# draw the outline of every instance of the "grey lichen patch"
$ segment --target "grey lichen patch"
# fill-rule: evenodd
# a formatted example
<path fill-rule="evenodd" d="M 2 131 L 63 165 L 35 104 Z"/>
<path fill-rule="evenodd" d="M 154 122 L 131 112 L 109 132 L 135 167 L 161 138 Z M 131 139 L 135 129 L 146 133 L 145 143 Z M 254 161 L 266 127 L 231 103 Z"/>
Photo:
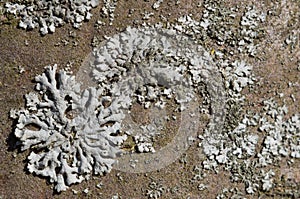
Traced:
<path fill-rule="evenodd" d="M 253 57 L 257 57 L 257 50 L 259 46 L 258 41 L 262 38 L 264 38 L 264 30 L 262 25 L 266 19 L 266 13 L 259 11 L 253 6 L 249 6 L 245 9 L 236 5 L 229 7 L 226 1 L 204 1 L 202 5 L 203 9 L 201 20 L 196 20 L 192 15 L 188 15 L 180 17 L 177 24 L 175 24 L 174 28 L 194 38 L 202 45 L 206 47 L 209 46 L 213 46 L 212 53 L 216 56 L 229 56 L 239 55 L 239 57 L 243 54 Z"/>
<path fill-rule="evenodd" d="M 196 41 L 204 45 L 206 41 L 211 40 L 221 47 L 212 48 L 211 54 L 219 69 L 223 75 L 228 98 L 226 106 L 227 110 L 227 114 L 222 135 L 222 138 L 218 138 L 210 139 L 208 143 L 203 135 L 199 135 L 200 141 L 200 145 L 208 159 L 202 162 L 201 168 L 206 176 L 206 172 L 211 170 L 217 173 L 224 169 L 232 173 L 232 182 L 244 182 L 246 193 L 253 194 L 258 191 L 267 192 L 272 190 L 276 186 L 274 180 L 278 174 L 266 166 L 277 165 L 283 157 L 296 158 L 299 144 L 297 125 L 298 118 L 297 114 L 284 122 L 285 113 L 282 116 L 283 109 L 275 106 L 268 111 L 264 110 L 257 114 L 246 114 L 244 109 L 246 104 L 246 99 L 243 93 L 245 88 L 250 88 L 249 92 L 255 88 L 255 84 L 258 80 L 253 74 L 253 67 L 242 60 L 235 60 L 236 54 L 249 56 L 249 58 L 257 58 L 258 41 L 264 36 L 264 30 L 262 25 L 266 20 L 266 12 L 259 11 L 254 7 L 247 7 L 245 10 L 240 7 L 235 7 L 229 8 L 225 6 L 219 6 L 223 3 L 205 1 L 203 5 L 205 9 L 202 17 L 199 21 L 190 15 L 181 17 L 172 27 L 180 32 L 195 38 Z M 260 130 L 260 125 L 264 123 L 271 124 L 267 132 Z M 205 186 L 203 176 L 197 180 L 202 183 L 199 184 L 203 192 Z M 266 159 L 270 158 L 269 163 L 261 164 L 265 158 L 261 158 L 263 152 Z M 293 130 L 288 133 L 287 139 L 285 133 L 289 130 L 292 123 Z M 277 114 L 282 115 L 276 119 Z M 262 170 L 261 167 L 267 167 Z"/>
<path fill-rule="evenodd" d="M 282 159 L 280 158 L 288 156 L 292 158 L 300 158 L 300 143 L 299 139 L 300 125 L 300 119 L 299 114 L 295 114 L 286 120 L 284 118 L 288 111 L 287 106 L 278 106 L 275 102 L 271 100 L 264 101 L 266 114 L 265 113 L 260 121 L 260 125 L 259 130 L 266 133 L 266 136 L 263 143 L 263 147 L 258 155 L 259 159 L 259 163 L 262 167 Z"/>
<path fill-rule="evenodd" d="M 92 75 L 101 87 L 105 88 L 108 92 L 121 99 L 130 107 L 133 102 L 137 102 L 143 105 L 145 109 L 155 106 L 161 109 L 165 109 L 166 99 L 173 99 L 179 105 L 178 110 L 180 112 L 187 110 L 188 103 L 194 101 L 195 95 L 200 94 L 199 86 L 202 82 L 206 85 L 206 89 L 211 99 L 207 100 L 211 107 L 211 120 L 207 130 L 204 136 L 207 144 L 213 139 L 217 139 L 221 136 L 217 133 L 222 126 L 226 110 L 225 107 L 225 99 L 224 86 L 220 72 L 210 58 L 209 54 L 187 37 L 174 30 L 163 29 L 159 23 L 156 27 L 132 28 L 128 28 L 120 34 L 115 35 L 109 38 L 105 44 L 94 50 L 95 62 L 94 60 Z M 139 135 L 134 137 L 137 144 L 141 143 L 137 151 L 144 152 L 154 152 L 147 137 Z M 143 128 L 145 132 L 150 132 L 150 138 L 156 134 L 157 129 L 148 125 Z M 151 161 L 144 159 L 137 161 L 138 157 L 134 160 L 140 165 L 147 164 L 149 165 L 140 167 L 144 169 L 149 167 Z M 193 127 L 197 122 L 197 111 L 195 108 L 196 113 L 189 113 Z M 188 128 L 183 134 L 189 134 L 191 127 Z M 179 143 L 175 143 L 178 145 L 176 151 L 181 151 Z M 161 154 L 160 160 L 166 161 Z M 140 171 L 135 166 L 135 172 Z M 165 164 L 161 163 L 157 169 Z M 177 147 L 169 144 L 168 147 Z M 175 121 L 177 117 L 172 117 Z M 173 150 L 169 149 L 168 153 Z"/>
<path fill-rule="evenodd" d="M 102 14 L 104 18 L 108 18 L 109 20 L 109 25 L 113 25 L 113 23 L 115 15 L 115 10 L 117 6 L 118 0 L 104 0 L 103 2 L 104 4 L 101 10 Z"/>
<path fill-rule="evenodd" d="M 248 135 L 240 134 L 242 129 L 246 129 L 246 124 L 242 125 L 238 125 L 241 122 L 243 111 L 242 111 L 245 99 L 242 93 L 243 89 L 252 86 L 256 80 L 252 73 L 252 66 L 241 60 L 235 60 L 232 58 L 235 53 L 235 49 L 239 49 L 253 45 L 255 40 L 260 37 L 258 33 L 259 26 L 265 19 L 264 13 L 258 13 L 253 7 L 246 10 L 243 15 L 240 14 L 241 8 L 235 7 L 229 8 L 225 6 L 221 6 L 223 2 L 219 3 L 207 1 L 203 5 L 204 8 L 203 15 L 200 21 L 196 20 L 190 15 L 179 18 L 177 23 L 173 24 L 173 28 L 194 38 L 198 42 L 202 44 L 209 39 L 221 46 L 220 50 L 212 50 L 211 53 L 218 66 L 218 70 L 222 72 L 224 79 L 224 85 L 226 89 L 228 99 L 226 105 L 227 112 L 222 135 L 214 137 L 212 136 L 207 140 L 204 138 L 210 134 L 204 132 L 204 136 L 200 136 L 201 141 L 200 145 L 203 149 L 204 154 L 209 158 L 203 162 L 203 167 L 207 169 L 212 169 L 218 172 L 218 164 L 226 164 L 230 159 L 231 147 L 235 147 L 243 145 L 250 155 L 252 155 L 258 139 L 256 135 Z M 225 46 L 229 49 L 225 51 L 223 46 Z M 248 52 L 250 56 L 254 56 L 253 53 Z M 235 150 L 242 150 L 241 147 Z M 205 99 L 209 102 L 209 97 Z M 238 140 L 235 139 L 240 136 Z M 235 136 L 234 140 L 231 139 Z"/>
<path fill-rule="evenodd" d="M 150 199 L 156 199 L 161 198 L 163 194 L 166 190 L 166 189 L 161 182 L 157 181 L 151 181 L 149 185 L 148 184 L 148 189 L 146 191 L 146 196 Z"/>
<path fill-rule="evenodd" d="M 190 54 L 183 59 L 177 55 L 167 59 L 161 56 L 167 49 L 168 43 L 163 43 L 162 48 L 156 47 L 161 45 L 160 40 L 152 40 L 152 30 L 148 29 L 144 32 L 140 29 L 127 29 L 123 34 L 109 38 L 107 45 L 95 51 L 96 60 L 93 75 L 100 85 L 110 90 L 109 83 L 126 79 L 126 75 L 130 74 L 131 71 L 140 70 L 141 75 L 145 80 L 151 84 L 144 87 L 138 87 L 138 93 L 133 92 L 130 96 L 136 98 L 137 102 L 141 103 L 145 108 L 149 108 L 151 104 L 161 100 L 164 92 L 158 88 L 159 84 L 153 79 L 146 79 L 150 76 L 142 76 L 145 74 L 156 75 L 156 66 L 157 60 L 173 65 L 173 69 L 165 66 L 168 70 L 160 70 L 161 74 L 168 71 L 173 79 L 165 82 L 169 87 L 176 79 L 177 75 L 170 72 L 175 69 L 182 72 L 186 76 L 191 75 L 189 82 L 191 82 L 192 88 L 198 87 L 199 91 L 205 99 L 203 105 L 208 104 L 214 108 L 213 102 L 217 101 L 211 93 L 201 90 L 201 88 L 210 89 L 210 85 L 199 76 L 198 68 L 192 67 L 204 62 L 193 60 L 189 62 L 184 61 L 189 59 Z M 259 137 L 256 133 L 249 132 L 249 126 L 255 126 L 258 122 L 256 117 L 253 119 L 243 118 L 241 110 L 245 99 L 242 93 L 243 89 L 251 86 L 255 83 L 256 79 L 252 73 L 252 66 L 241 60 L 232 60 L 233 53 L 217 51 L 212 50 L 210 55 L 214 55 L 217 62 L 217 71 L 223 74 L 223 85 L 226 89 L 226 96 L 230 99 L 221 107 L 225 108 L 221 112 L 227 109 L 230 111 L 225 122 L 225 128 L 219 131 L 223 126 L 224 118 L 213 124 L 207 126 L 208 129 L 200 137 L 201 141 L 200 143 L 207 158 L 201 166 L 206 170 L 213 170 L 218 173 L 220 166 L 225 166 L 229 170 L 235 166 L 240 168 L 244 160 L 253 157 L 256 153 L 256 148 L 258 143 Z M 210 35 L 212 40 L 218 40 L 218 46 L 227 45 L 232 47 L 248 45 L 253 43 L 258 37 L 256 32 L 260 22 L 264 21 L 264 14 L 258 14 L 254 8 L 249 8 L 245 13 L 243 17 L 236 19 L 234 14 L 239 12 L 233 9 L 228 13 L 224 12 L 224 16 L 233 19 L 232 22 L 237 30 L 242 26 L 243 37 L 246 41 L 235 42 L 241 37 L 233 30 L 232 36 L 222 40 L 222 31 L 219 36 Z M 210 33 L 209 27 L 213 30 L 215 23 L 210 27 L 209 23 L 204 21 L 198 22 L 190 16 L 185 16 L 178 19 L 178 23 L 172 24 L 169 28 L 177 30 L 173 32 L 181 32 L 194 38 L 196 42 L 202 43 L 203 39 L 195 36 L 202 31 Z M 212 20 L 222 21 L 224 20 L 216 15 L 215 8 L 206 5 L 208 13 L 213 13 Z M 252 180 L 243 180 L 250 194 L 256 185 Z M 153 41 L 159 41 L 153 49 L 146 51 L 142 50 L 146 46 L 151 46 Z M 141 161 L 133 158 L 129 161 L 134 165 L 134 170 Z M 219 114 L 215 110 L 206 112 L 214 116 Z M 146 70 L 149 63 L 152 64 L 152 72 Z M 140 148 L 140 151 L 145 152 L 152 151 L 148 148 Z M 166 91 L 167 95 L 174 95 L 174 92 Z M 229 24 L 222 24 L 229 28 L 234 28 Z M 185 64 L 193 64 L 190 66 L 184 69 Z M 250 56 L 254 56 L 253 52 L 248 52 Z M 204 81 L 205 87 L 200 86 Z M 206 185 L 200 184 L 201 189 Z M 206 77 L 206 73 L 200 73 Z M 156 131 L 152 128 L 152 133 Z M 161 37 L 157 35 L 156 39 Z M 248 179 L 243 176 L 242 179 Z M 170 50 L 170 54 L 174 53 Z M 206 14 L 202 17 L 207 17 Z M 181 66 L 181 59 L 183 62 Z M 161 105 L 164 103 L 157 103 Z"/>
<path fill-rule="evenodd" d="M 163 3 L 163 0 L 159 0 L 155 1 L 155 2 L 152 6 L 153 9 L 156 10 L 159 8 L 161 3 Z"/>
<path fill-rule="evenodd" d="M 98 174 L 102 175 L 110 171 L 115 161 L 116 156 L 120 151 L 118 146 L 126 139 L 126 135 L 118 136 L 118 132 L 123 115 L 120 111 L 121 104 L 117 101 L 111 101 L 108 107 L 103 105 L 104 101 L 110 100 L 105 97 L 101 97 L 102 89 L 89 88 L 82 91 L 80 89 L 80 84 L 75 81 L 75 77 L 62 70 L 56 73 L 57 65 L 46 67 L 45 73 L 34 78 L 37 83 L 36 88 L 37 92 L 33 92 L 26 95 L 26 108 L 19 110 L 12 110 L 10 116 L 16 120 L 17 124 L 14 130 L 14 135 L 19 139 L 19 143 L 22 151 L 27 150 L 31 151 L 28 160 L 27 168 L 29 172 L 49 178 L 50 182 L 55 184 L 55 191 L 60 192 L 66 190 L 71 184 L 78 183 L 89 178 L 90 174 Z"/>
<path fill-rule="evenodd" d="M 253 194 L 259 191 L 266 192 L 276 188 L 275 180 L 279 173 L 274 170 L 270 169 L 270 166 L 274 168 L 278 167 L 283 159 L 288 158 L 292 160 L 295 159 L 299 159 L 299 126 L 300 122 L 298 114 L 293 115 L 289 118 L 285 119 L 288 111 L 286 105 L 278 106 L 277 103 L 272 100 L 265 100 L 262 113 L 248 114 L 247 113 L 235 129 L 224 134 L 230 138 L 218 157 L 204 161 L 202 167 L 196 167 L 196 173 L 195 177 L 199 182 L 203 181 L 205 175 L 205 170 L 212 170 L 217 172 L 220 170 L 220 166 L 223 165 L 225 170 L 231 173 L 231 180 L 234 182 L 244 182 L 246 193 Z M 262 140 L 262 145 L 259 145 L 259 140 Z"/>
<path fill-rule="evenodd" d="M 55 32 L 56 27 L 62 26 L 66 23 L 70 23 L 76 28 L 80 27 L 84 21 L 90 20 L 92 15 L 91 12 L 92 8 L 94 8 L 99 4 L 99 0 L 90 0 L 84 1 L 77 0 L 73 1 L 67 1 L 63 2 L 57 1 L 42 1 L 38 2 L 32 1 L 25 1 L 7 2 L 5 5 L 5 12 L 12 14 L 21 18 L 19 23 L 19 27 L 28 30 L 30 30 L 38 27 L 42 35 Z"/>

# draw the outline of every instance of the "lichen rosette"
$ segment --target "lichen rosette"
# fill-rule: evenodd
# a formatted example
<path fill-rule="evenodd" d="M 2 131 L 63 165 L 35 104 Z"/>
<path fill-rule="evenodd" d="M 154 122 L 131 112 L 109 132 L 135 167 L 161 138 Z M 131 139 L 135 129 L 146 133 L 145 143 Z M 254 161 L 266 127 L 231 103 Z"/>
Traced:
<path fill-rule="evenodd" d="M 49 178 L 51 183 L 55 183 L 55 190 L 58 192 L 66 190 L 70 184 L 78 183 L 88 178 L 91 173 L 98 174 L 104 174 L 110 171 L 115 161 L 116 155 L 120 152 L 119 145 L 126 139 L 126 135 L 118 135 L 121 119 L 125 116 L 122 112 L 122 103 L 116 100 L 101 96 L 102 89 L 89 88 L 82 91 L 80 89 L 80 84 L 75 81 L 75 77 L 62 70 L 56 73 L 57 65 L 46 67 L 45 73 L 36 77 L 35 79 L 37 83 L 36 89 L 39 93 L 32 92 L 26 95 L 26 109 L 16 110 L 11 110 L 11 117 L 17 119 L 17 124 L 14 133 L 19 140 L 22 151 L 27 150 L 31 150 L 28 160 L 27 168 L 29 172 Z"/>

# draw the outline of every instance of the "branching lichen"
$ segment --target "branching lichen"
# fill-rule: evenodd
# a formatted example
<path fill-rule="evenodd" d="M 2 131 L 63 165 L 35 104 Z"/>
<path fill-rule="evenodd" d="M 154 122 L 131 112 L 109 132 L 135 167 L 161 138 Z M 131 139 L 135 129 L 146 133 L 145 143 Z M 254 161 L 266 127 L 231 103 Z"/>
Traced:
<path fill-rule="evenodd" d="M 29 172 L 50 178 L 50 182 L 55 184 L 55 190 L 58 192 L 66 190 L 68 186 L 74 183 L 79 183 L 83 180 L 88 178 L 91 173 L 98 174 L 104 174 L 110 171 L 115 161 L 116 156 L 120 151 L 118 147 L 126 138 L 126 136 L 119 136 L 120 122 L 124 115 L 121 110 L 122 104 L 115 100 L 112 100 L 106 97 L 101 97 L 102 89 L 89 88 L 83 91 L 80 90 L 80 84 L 76 82 L 74 76 L 71 76 L 63 70 L 56 73 L 57 65 L 46 67 L 45 73 L 36 77 L 35 79 L 37 83 L 36 89 L 39 93 L 30 93 L 26 95 L 26 109 L 16 110 L 11 110 L 11 117 L 17 120 L 17 124 L 14 133 L 20 142 L 22 151 L 30 149 L 31 153 L 28 157 L 28 163 L 27 168 Z M 104 106 L 104 101 L 109 101 L 111 106 Z"/>

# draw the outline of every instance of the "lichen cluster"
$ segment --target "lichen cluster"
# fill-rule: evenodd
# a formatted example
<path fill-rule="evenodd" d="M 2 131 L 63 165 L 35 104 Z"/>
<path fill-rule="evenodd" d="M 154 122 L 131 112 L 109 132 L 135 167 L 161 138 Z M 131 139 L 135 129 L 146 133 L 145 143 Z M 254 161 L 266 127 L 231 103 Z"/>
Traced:
<path fill-rule="evenodd" d="M 30 150 L 27 168 L 31 173 L 47 177 L 54 183 L 56 192 L 64 191 L 72 184 L 81 182 L 93 174 L 106 174 L 115 166 L 117 155 L 122 152 L 125 154 L 116 167 L 123 171 L 136 173 L 151 171 L 165 167 L 177 159 L 188 147 L 190 142 L 198 141 L 202 153 L 203 161 L 194 167 L 192 182 L 197 184 L 197 189 L 201 192 L 210 188 L 204 182 L 211 172 L 225 171 L 230 173 L 230 181 L 234 183 L 244 183 L 246 194 L 254 194 L 260 191 L 268 192 L 276 186 L 275 179 L 278 175 L 276 168 L 286 158 L 289 164 L 300 157 L 300 119 L 299 112 L 288 116 L 288 108 L 272 99 L 261 99 L 257 112 L 245 111 L 246 101 L 245 90 L 252 91 L 257 84 L 259 75 L 254 73 L 254 67 L 243 58 L 259 58 L 258 52 L 261 47 L 258 41 L 265 36 L 263 27 L 268 13 L 259 10 L 254 6 L 240 7 L 234 6 L 229 9 L 225 5 L 226 1 L 214 1 L 204 0 L 203 11 L 200 20 L 191 15 L 185 15 L 172 22 L 149 25 L 145 23 L 137 28 L 127 27 L 123 32 L 107 37 L 101 44 L 94 42 L 96 47 L 93 51 L 93 60 L 88 71 L 92 71 L 90 75 L 96 86 L 80 90 L 80 84 L 65 70 L 57 71 L 56 65 L 47 67 L 45 72 L 35 78 L 37 83 L 36 91 L 26 95 L 26 107 L 20 110 L 12 110 L 10 116 L 15 119 L 17 124 L 13 133 L 18 139 L 22 150 Z M 78 28 L 84 20 L 91 19 L 90 9 L 98 5 L 98 1 L 69 1 L 62 4 L 55 1 L 42 1 L 38 4 L 6 3 L 6 12 L 21 16 L 20 27 L 26 29 L 38 27 L 43 35 L 54 31 L 56 27 L 68 21 Z M 170 100 L 177 106 L 176 112 L 181 114 L 180 127 L 172 142 L 160 150 L 154 148 L 153 139 L 158 135 L 169 118 L 162 116 L 166 105 Z M 161 115 L 155 114 L 160 120 L 147 124 L 139 125 L 128 123 L 124 124 L 125 119 L 134 103 L 138 103 L 147 110 L 155 107 L 160 110 Z M 111 26 L 118 0 L 105 0 L 102 10 L 103 17 L 108 17 Z M 150 198 L 160 198 L 165 191 L 165 186 L 156 182 L 151 182 L 145 194 Z M 243 195 L 238 188 L 222 189 L 216 198 L 242 197 Z M 197 134 L 198 115 L 200 111 L 208 116 L 209 122 L 202 133 Z M 134 146 L 128 155 L 119 149 L 127 137 L 132 137 Z M 152 7 L 156 12 L 165 1 L 160 0 L 153 2 Z M 292 35 L 285 40 L 286 45 L 294 45 L 296 39 Z M 190 106 L 198 95 L 204 99 L 201 104 Z M 145 12 L 142 16 L 145 21 L 156 14 Z M 104 24 L 99 20 L 96 25 Z"/>
<path fill-rule="evenodd" d="M 60 192 L 66 190 L 69 185 L 82 182 L 84 179 L 88 179 L 91 174 L 104 174 L 110 171 L 117 155 L 120 151 L 118 147 L 126 138 L 126 135 L 120 136 L 118 134 L 121 119 L 124 116 L 121 110 L 122 104 L 115 100 L 112 100 L 106 97 L 101 97 L 101 89 L 90 88 L 80 91 L 80 84 L 75 81 L 75 77 L 62 70 L 56 73 L 57 65 L 46 67 L 45 73 L 36 77 L 35 80 L 37 84 L 36 88 L 37 92 L 32 92 L 26 95 L 26 108 L 24 109 L 11 111 L 11 117 L 17 120 L 17 124 L 14 130 L 14 134 L 19 140 L 22 151 L 29 149 L 31 150 L 28 160 L 27 168 L 30 173 L 34 173 L 42 176 L 49 177 L 51 183 L 55 183 L 55 191 Z M 112 104 L 107 107 L 103 106 L 106 101 Z"/>
<path fill-rule="evenodd" d="M 42 1 L 27 1 L 7 2 L 5 5 L 5 10 L 6 12 L 20 17 L 19 27 L 26 30 L 30 30 L 38 27 L 42 35 L 45 35 L 49 33 L 54 33 L 56 28 L 66 23 L 71 23 L 75 28 L 79 28 L 85 20 L 90 20 L 92 15 L 91 12 L 92 8 L 94 8 L 99 4 L 99 0 L 90 0 L 58 1 L 48 1 L 44 0 Z"/>

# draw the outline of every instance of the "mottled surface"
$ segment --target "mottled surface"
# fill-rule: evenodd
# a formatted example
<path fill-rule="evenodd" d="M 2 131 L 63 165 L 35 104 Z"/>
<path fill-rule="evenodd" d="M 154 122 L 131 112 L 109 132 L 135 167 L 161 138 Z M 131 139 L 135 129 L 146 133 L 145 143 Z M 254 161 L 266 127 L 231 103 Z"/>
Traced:
<path fill-rule="evenodd" d="M 142 24 L 142 13 L 146 11 L 155 13 L 147 22 L 152 23 L 162 20 L 159 16 L 164 15 L 170 22 L 182 15 L 192 13 L 197 20 L 201 17 L 202 6 L 198 7 L 196 1 L 182 0 L 176 7 L 173 1 L 164 1 L 158 11 L 154 11 L 151 7 L 154 1 L 131 1 L 120 0 L 115 13 L 115 20 L 112 26 L 106 25 L 97 29 L 93 26 L 99 17 L 101 5 L 96 9 L 92 11 L 93 15 L 92 20 L 85 24 L 78 30 L 73 29 L 69 24 L 61 28 L 57 28 L 55 33 L 41 37 L 37 30 L 31 31 L 25 31 L 16 28 L 16 21 L 12 19 L 8 20 L 0 15 L 0 74 L 0 175 L 0 198 L 68 198 L 75 197 L 71 189 L 78 190 L 77 197 L 96 198 L 110 198 L 117 194 L 123 198 L 147 198 L 146 194 L 149 184 L 153 181 L 160 184 L 165 188 L 161 198 L 215 198 L 217 194 L 221 193 L 223 188 L 237 187 L 244 193 L 244 184 L 230 183 L 230 173 L 221 170 L 219 174 L 211 173 L 203 182 L 209 187 L 203 191 L 198 190 L 198 182 L 191 181 L 194 175 L 194 167 L 202 162 L 201 149 L 197 147 L 197 141 L 193 144 L 182 158 L 162 170 L 144 174 L 135 174 L 119 172 L 114 170 L 104 177 L 94 177 L 90 180 L 77 185 L 72 186 L 69 190 L 58 195 L 53 194 L 52 185 L 48 184 L 46 180 L 24 172 L 28 152 L 18 153 L 17 149 L 10 148 L 15 142 L 14 138 L 10 135 L 12 131 L 13 121 L 7 117 L 10 109 L 24 106 L 23 95 L 33 90 L 33 77 L 42 73 L 44 66 L 57 63 L 59 67 L 64 67 L 68 64 L 72 64 L 71 69 L 76 73 L 82 61 L 92 51 L 91 42 L 94 36 L 102 40 L 102 35 L 113 35 L 127 26 Z M 263 25 L 265 30 L 265 37 L 258 41 L 260 46 L 256 57 L 242 57 L 249 63 L 253 65 L 255 73 L 259 80 L 259 84 L 254 91 L 243 91 L 248 101 L 245 109 L 261 111 L 261 101 L 272 97 L 281 102 L 285 100 L 291 114 L 299 112 L 300 108 L 299 75 L 300 54 L 299 43 L 299 25 L 300 2 L 291 0 L 273 1 L 265 1 L 250 2 L 246 1 L 230 2 L 226 5 L 229 9 L 234 4 L 239 4 L 241 9 L 250 4 L 255 4 L 257 9 L 272 12 Z M 295 191 L 300 190 L 300 164 L 299 159 L 289 166 L 283 159 L 279 166 L 272 166 L 277 175 L 275 180 L 277 187 L 266 193 L 258 192 L 253 195 L 245 195 L 246 198 L 288 198 L 292 196 L 286 194 L 286 190 Z M 225 45 L 220 47 L 211 40 L 206 40 L 205 45 L 207 51 L 217 48 L 231 48 Z M 293 33 L 298 39 L 294 46 L 285 44 L 285 39 Z M 298 85 L 289 87 L 288 82 L 298 82 Z M 131 17 L 127 17 L 130 9 L 135 9 Z M 70 37 L 70 31 L 76 32 L 76 38 Z M 25 71 L 20 74 L 18 66 L 24 67 Z M 95 186 L 101 182 L 104 184 L 100 189 Z M 86 188 L 90 189 L 87 194 L 81 192 Z M 277 94 L 282 92 L 284 95 L 281 99 Z M 290 94 L 294 94 L 295 102 L 291 98 Z M 238 53 L 232 57 L 239 57 Z M 137 119 L 143 123 L 142 118 Z M 202 129 L 198 129 L 200 134 Z M 66 45 L 62 44 L 67 41 Z"/>

